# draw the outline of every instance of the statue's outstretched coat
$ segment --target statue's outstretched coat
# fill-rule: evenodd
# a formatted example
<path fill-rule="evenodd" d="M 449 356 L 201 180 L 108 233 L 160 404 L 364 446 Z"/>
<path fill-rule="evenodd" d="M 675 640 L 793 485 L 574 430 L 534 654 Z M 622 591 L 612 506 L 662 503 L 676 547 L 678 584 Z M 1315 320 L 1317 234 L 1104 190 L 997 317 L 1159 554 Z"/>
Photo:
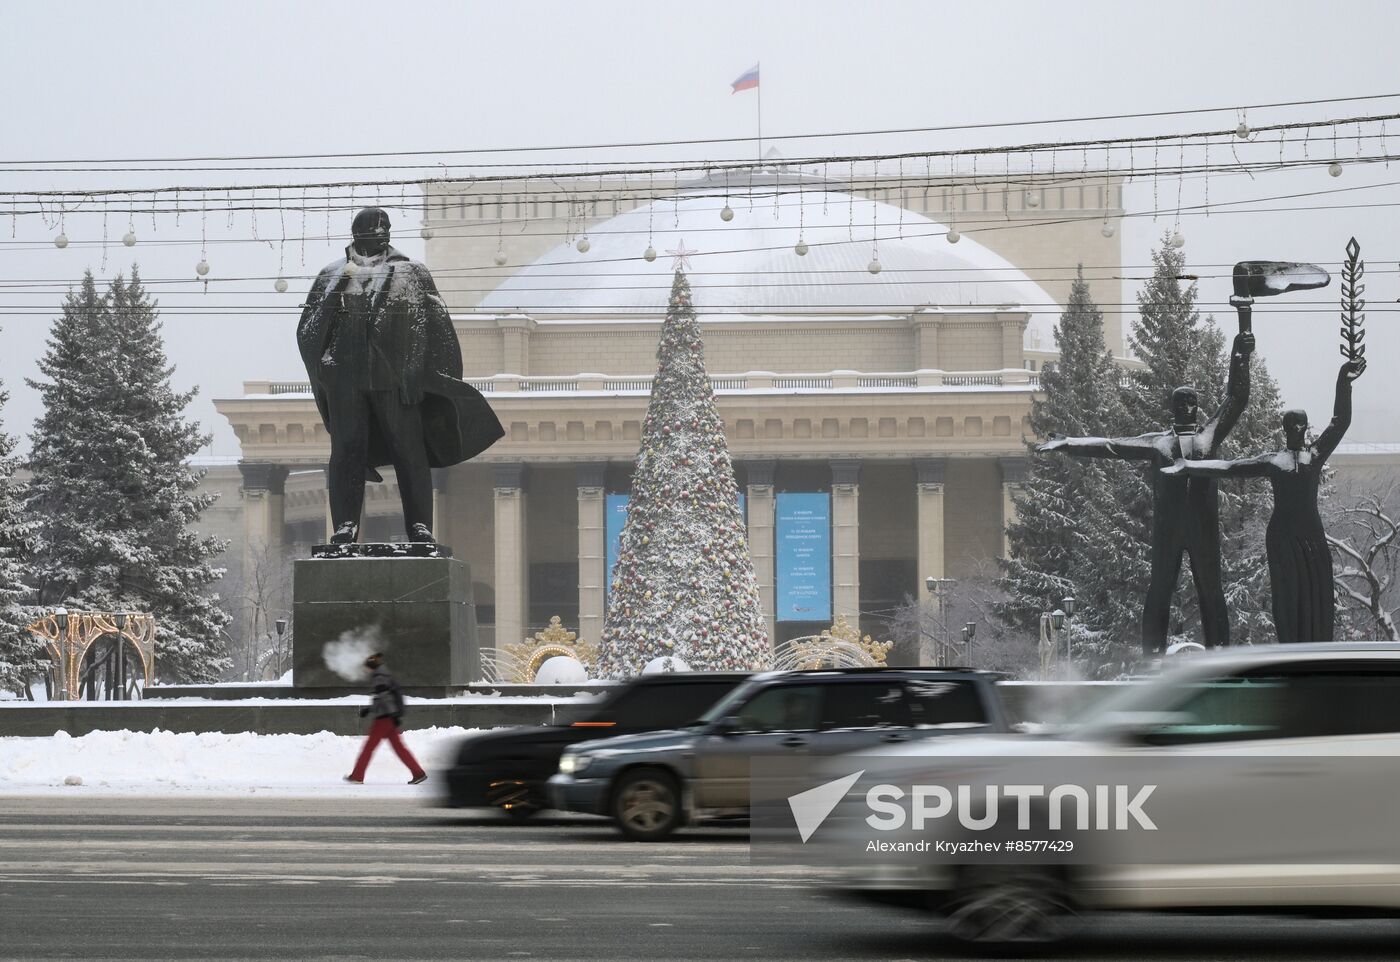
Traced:
<path fill-rule="evenodd" d="M 351 376 L 379 389 L 394 389 L 413 402 L 420 398 L 428 460 L 433 467 L 448 467 L 476 456 L 505 434 L 500 422 L 481 393 L 462 380 L 462 356 L 447 308 L 426 268 L 391 247 L 376 283 L 367 317 L 348 310 L 343 295 L 348 279 L 349 253 L 320 271 L 308 296 L 297 331 L 298 344 L 323 422 L 330 432 L 329 382 L 338 376 Z M 368 466 L 373 469 L 390 463 L 389 450 L 375 423 L 370 425 Z"/>

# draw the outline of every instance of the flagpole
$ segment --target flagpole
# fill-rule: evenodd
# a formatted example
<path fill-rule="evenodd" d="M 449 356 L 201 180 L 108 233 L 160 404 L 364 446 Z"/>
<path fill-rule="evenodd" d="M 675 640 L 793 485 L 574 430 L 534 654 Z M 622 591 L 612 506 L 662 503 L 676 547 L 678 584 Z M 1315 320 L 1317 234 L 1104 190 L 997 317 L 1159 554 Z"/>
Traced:
<path fill-rule="evenodd" d="M 761 107 L 762 101 L 761 90 L 762 92 L 761 79 L 761 61 L 756 66 L 758 70 L 757 99 L 757 123 L 758 145 L 758 157 L 760 164 L 763 158 L 762 137 L 762 111 Z"/>

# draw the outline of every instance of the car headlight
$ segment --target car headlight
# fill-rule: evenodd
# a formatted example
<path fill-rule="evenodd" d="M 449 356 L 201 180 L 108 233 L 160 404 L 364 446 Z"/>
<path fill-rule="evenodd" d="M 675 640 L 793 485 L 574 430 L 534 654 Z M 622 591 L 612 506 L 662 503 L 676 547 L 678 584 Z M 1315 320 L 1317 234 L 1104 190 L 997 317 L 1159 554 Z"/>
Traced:
<path fill-rule="evenodd" d="M 587 768 L 593 760 L 591 756 L 566 753 L 561 756 L 559 767 L 559 772 L 563 774 L 575 774 Z"/>

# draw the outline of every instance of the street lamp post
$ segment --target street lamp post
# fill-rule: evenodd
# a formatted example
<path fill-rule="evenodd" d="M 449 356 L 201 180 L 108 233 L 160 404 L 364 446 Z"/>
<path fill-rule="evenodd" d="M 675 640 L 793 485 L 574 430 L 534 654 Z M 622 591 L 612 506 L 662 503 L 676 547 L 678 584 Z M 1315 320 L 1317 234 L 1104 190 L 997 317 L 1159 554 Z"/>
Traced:
<path fill-rule="evenodd" d="M 975 667 L 975 662 L 973 648 L 973 644 L 976 632 L 976 623 L 968 621 L 962 629 L 962 634 L 969 668 Z"/>
<path fill-rule="evenodd" d="M 938 605 L 938 613 L 942 631 L 940 639 L 935 639 L 937 644 L 941 645 L 935 656 L 935 664 L 940 665 L 944 663 L 944 654 L 949 646 L 946 604 L 947 596 L 957 584 L 956 580 L 951 578 L 940 578 L 928 575 L 925 580 L 925 585 L 928 591 Z"/>
<path fill-rule="evenodd" d="M 1076 601 L 1072 595 L 1066 595 L 1061 602 L 1061 610 L 1063 611 L 1062 626 L 1067 626 L 1075 611 Z M 1071 635 L 1069 631 L 1065 631 L 1065 637 L 1067 668 L 1072 666 Z"/>
<path fill-rule="evenodd" d="M 286 618 L 277 618 L 274 623 L 277 635 L 277 656 L 276 669 L 279 679 L 283 673 L 284 645 L 284 637 L 288 623 Z"/>

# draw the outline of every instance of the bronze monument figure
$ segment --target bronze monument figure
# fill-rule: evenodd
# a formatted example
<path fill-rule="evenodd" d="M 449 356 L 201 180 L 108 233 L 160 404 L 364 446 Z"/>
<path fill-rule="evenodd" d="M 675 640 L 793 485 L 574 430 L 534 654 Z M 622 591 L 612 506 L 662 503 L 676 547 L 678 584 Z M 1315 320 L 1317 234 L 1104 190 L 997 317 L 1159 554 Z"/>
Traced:
<path fill-rule="evenodd" d="M 1276 632 L 1280 643 L 1334 641 L 1335 600 L 1332 561 L 1318 507 L 1318 488 L 1326 460 L 1338 446 L 1351 422 L 1352 383 L 1366 370 L 1365 358 L 1343 363 L 1337 377 L 1333 416 L 1329 425 L 1315 441 L 1308 443 L 1308 416 L 1303 410 L 1286 411 L 1282 418 L 1286 449 L 1239 460 L 1180 461 L 1162 470 L 1164 475 L 1197 479 L 1239 477 L 1268 477 L 1275 503 L 1265 536 Z"/>
<path fill-rule="evenodd" d="M 1120 439 L 1056 437 L 1036 447 L 1041 452 L 1060 450 L 1075 456 L 1151 461 L 1157 468 L 1217 459 L 1221 446 L 1249 402 L 1249 358 L 1256 346 L 1251 324 L 1254 298 L 1326 286 L 1331 275 L 1315 265 L 1268 261 L 1244 261 L 1234 266 L 1231 305 L 1237 309 L 1239 331 L 1233 343 L 1224 404 L 1205 425 L 1198 425 L 1198 392 L 1190 386 L 1178 387 L 1171 395 L 1172 426 L 1167 430 Z M 1189 557 L 1202 620 L 1203 637 L 1208 648 L 1230 644 L 1229 619 L 1222 582 L 1218 500 L 1215 473 L 1154 471 L 1151 540 L 1151 577 L 1142 615 L 1141 631 L 1144 653 L 1159 654 L 1165 650 L 1172 597 L 1179 577 L 1183 553 Z"/>
<path fill-rule="evenodd" d="M 462 380 L 463 362 L 451 318 L 428 270 L 390 246 L 390 217 L 380 208 L 365 208 L 355 215 L 346 255 L 321 270 L 308 295 L 297 331 L 298 344 L 331 445 L 328 481 L 334 544 L 346 545 L 358 539 L 366 480 L 381 480 L 376 468 L 392 463 L 400 491 L 408 540 L 434 543 L 431 469 L 460 463 L 480 453 L 504 435 L 500 423 L 481 394 Z"/>

